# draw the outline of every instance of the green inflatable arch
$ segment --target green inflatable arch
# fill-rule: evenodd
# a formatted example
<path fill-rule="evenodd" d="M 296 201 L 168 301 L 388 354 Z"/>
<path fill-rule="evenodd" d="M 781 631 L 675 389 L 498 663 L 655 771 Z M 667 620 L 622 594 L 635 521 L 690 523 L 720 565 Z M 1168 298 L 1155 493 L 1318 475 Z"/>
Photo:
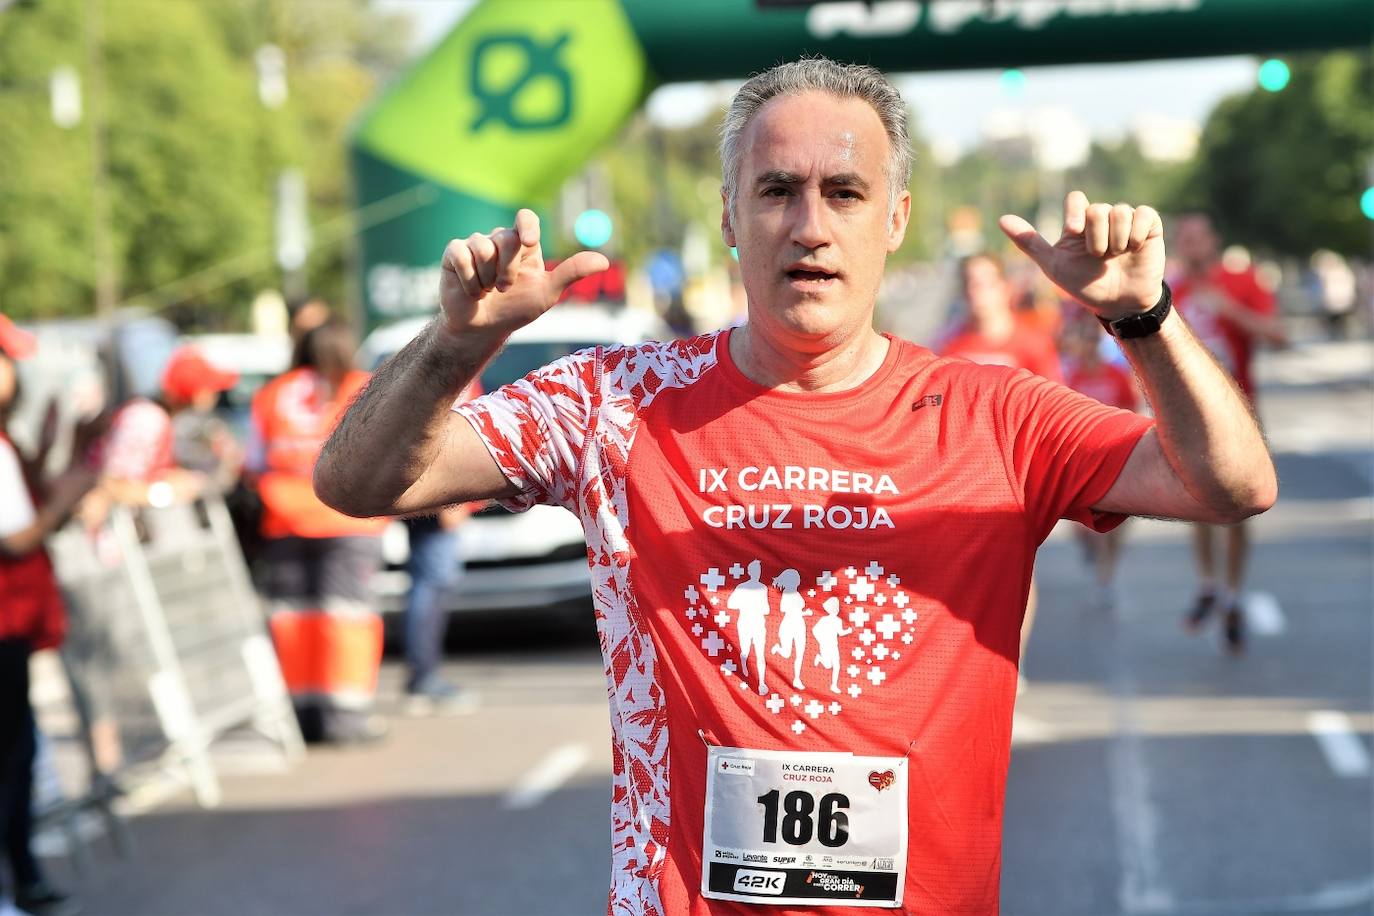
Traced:
<path fill-rule="evenodd" d="M 482 0 L 429 55 L 414 66 L 367 112 L 354 133 L 352 154 L 360 219 L 362 294 L 366 326 L 434 310 L 439 259 L 447 240 L 510 223 L 517 207 L 546 205 L 566 179 L 617 133 L 653 87 L 667 82 L 737 78 L 809 52 L 871 64 L 892 72 L 1199 56 L 1368 45 L 1374 37 L 1374 5 L 1367 0 L 892 0 L 808 3 L 804 0 Z"/>

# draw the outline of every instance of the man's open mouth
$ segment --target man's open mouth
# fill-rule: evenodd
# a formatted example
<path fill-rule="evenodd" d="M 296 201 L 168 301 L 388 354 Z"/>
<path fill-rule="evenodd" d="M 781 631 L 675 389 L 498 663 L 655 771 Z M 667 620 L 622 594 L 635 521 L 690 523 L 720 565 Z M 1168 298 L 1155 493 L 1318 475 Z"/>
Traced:
<path fill-rule="evenodd" d="M 837 274 L 822 268 L 793 268 L 786 271 L 788 278 L 795 281 L 819 283 L 836 279 Z"/>

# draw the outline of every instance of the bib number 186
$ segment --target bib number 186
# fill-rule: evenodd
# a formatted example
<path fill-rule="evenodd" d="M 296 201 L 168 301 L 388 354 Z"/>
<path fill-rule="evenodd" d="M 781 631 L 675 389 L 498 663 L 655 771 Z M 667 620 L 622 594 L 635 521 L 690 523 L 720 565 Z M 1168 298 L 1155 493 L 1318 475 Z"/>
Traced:
<path fill-rule="evenodd" d="M 850 802 L 846 794 L 830 793 L 821 796 L 818 813 L 815 799 L 808 791 L 794 790 L 782 796 L 779 789 L 774 789 L 756 798 L 764 808 L 763 842 L 778 843 L 780 806 L 782 841 L 790 845 L 799 846 L 809 843 L 814 835 L 822 845 L 832 849 L 842 846 L 848 841 L 848 816 L 842 809 L 849 808 Z"/>

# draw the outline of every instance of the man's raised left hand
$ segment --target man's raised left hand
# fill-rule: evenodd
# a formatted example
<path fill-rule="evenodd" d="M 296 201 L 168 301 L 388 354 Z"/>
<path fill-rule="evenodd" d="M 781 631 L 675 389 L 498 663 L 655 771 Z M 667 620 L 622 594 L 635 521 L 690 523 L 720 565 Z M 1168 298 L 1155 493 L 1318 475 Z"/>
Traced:
<path fill-rule="evenodd" d="M 1161 299 L 1165 260 L 1162 222 L 1157 211 L 1147 206 L 1092 204 L 1082 191 L 1071 191 L 1064 200 L 1064 226 L 1058 241 L 1051 245 L 1029 222 L 1016 215 L 1003 215 L 999 221 L 1000 229 L 1038 266 L 1053 283 L 1104 318 L 1110 320 L 1149 310 Z"/>

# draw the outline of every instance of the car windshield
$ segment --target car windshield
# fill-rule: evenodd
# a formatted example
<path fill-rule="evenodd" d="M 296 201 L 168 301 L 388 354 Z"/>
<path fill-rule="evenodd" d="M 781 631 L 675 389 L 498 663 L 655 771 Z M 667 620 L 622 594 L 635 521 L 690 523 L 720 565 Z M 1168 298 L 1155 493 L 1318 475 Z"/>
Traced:
<path fill-rule="evenodd" d="M 486 393 L 521 378 L 544 365 L 576 351 L 596 346 L 597 341 L 516 341 L 508 344 L 485 369 L 480 376 L 481 389 Z"/>

